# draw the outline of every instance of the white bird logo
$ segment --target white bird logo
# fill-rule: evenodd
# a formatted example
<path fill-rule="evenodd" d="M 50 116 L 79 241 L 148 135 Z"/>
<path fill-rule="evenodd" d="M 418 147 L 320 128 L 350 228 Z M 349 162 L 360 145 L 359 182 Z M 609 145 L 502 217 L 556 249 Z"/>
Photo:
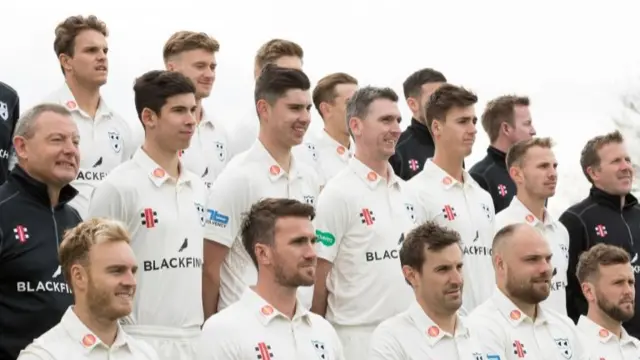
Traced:
<path fill-rule="evenodd" d="M 52 278 L 55 278 L 61 275 L 61 269 L 60 265 L 59 265 L 56 270 L 52 276 Z"/>

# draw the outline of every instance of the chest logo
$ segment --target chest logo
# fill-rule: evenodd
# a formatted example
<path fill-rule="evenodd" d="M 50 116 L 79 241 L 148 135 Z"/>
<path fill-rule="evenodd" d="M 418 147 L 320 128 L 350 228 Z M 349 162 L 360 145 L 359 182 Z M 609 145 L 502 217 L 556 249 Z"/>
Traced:
<path fill-rule="evenodd" d="M 109 141 L 111 146 L 115 153 L 119 153 L 122 149 L 123 145 L 123 141 L 121 136 L 119 132 L 118 132 L 114 130 L 108 132 Z"/>
<path fill-rule="evenodd" d="M 15 239 L 19 241 L 21 243 L 25 243 L 29 237 L 28 230 L 25 226 L 21 225 L 17 225 L 13 230 L 15 237 Z"/>
<path fill-rule="evenodd" d="M 522 343 L 518 340 L 517 340 L 512 343 L 513 348 L 513 352 L 517 357 L 518 358 L 525 358 L 527 352 L 523 343 Z"/>
<path fill-rule="evenodd" d="M 219 141 L 215 141 L 214 144 L 217 157 L 220 162 L 225 162 L 225 161 L 227 157 L 227 151 L 226 147 L 224 143 Z"/>
<path fill-rule="evenodd" d="M 457 215 L 454 208 L 453 207 L 449 205 L 445 205 L 442 210 L 442 212 L 446 220 L 447 219 L 449 221 L 454 221 L 457 216 Z"/>
<path fill-rule="evenodd" d="M 483 211 L 485 214 L 488 220 L 491 220 L 493 216 L 493 213 L 491 209 L 488 205 L 483 203 L 482 206 Z"/>
<path fill-rule="evenodd" d="M 596 226 L 595 226 L 594 230 L 595 230 L 596 235 L 603 238 L 607 236 L 608 233 L 605 225 L 600 224 Z"/>
<path fill-rule="evenodd" d="M 416 172 L 420 169 L 420 165 L 417 160 L 413 159 L 409 159 L 411 160 L 408 160 L 408 164 L 410 169 L 414 172 Z"/>
<path fill-rule="evenodd" d="M 205 208 L 203 205 L 196 202 L 194 204 L 198 213 L 198 214 L 200 221 L 201 226 L 205 226 L 206 220 L 206 213 Z"/>
<path fill-rule="evenodd" d="M 508 193 L 507 187 L 503 184 L 499 184 L 497 187 L 498 193 L 501 197 L 506 197 L 506 196 Z"/>
<path fill-rule="evenodd" d="M 310 195 L 304 195 L 303 198 L 305 203 L 312 206 L 315 206 L 315 197 Z"/>
<path fill-rule="evenodd" d="M 255 350 L 257 358 L 257 359 L 262 360 L 271 360 L 274 358 L 274 354 L 271 346 L 264 342 L 260 342 L 255 346 Z"/>
<path fill-rule="evenodd" d="M 405 208 L 412 222 L 415 223 L 416 221 L 415 213 L 413 205 L 409 203 L 405 203 Z"/>
<path fill-rule="evenodd" d="M 305 145 L 307 149 L 310 153 L 312 158 L 314 161 L 318 161 L 318 153 L 314 144 L 310 143 L 305 143 Z"/>
<path fill-rule="evenodd" d="M 0 101 L 0 119 L 1 117 L 4 121 L 8 120 L 9 115 L 8 106 L 5 102 Z"/>
<path fill-rule="evenodd" d="M 317 358 L 323 360 L 327 359 L 327 350 L 326 350 L 324 342 L 323 342 L 312 340 L 311 342 L 316 352 Z"/>
<path fill-rule="evenodd" d="M 361 222 L 366 225 L 369 226 L 373 225 L 375 221 L 375 217 L 373 213 L 373 212 L 366 208 L 363 208 L 360 213 Z"/>
<path fill-rule="evenodd" d="M 157 212 L 153 209 L 151 208 L 145 208 L 140 214 L 141 220 L 141 224 L 147 228 L 154 228 L 159 221 Z"/>
<path fill-rule="evenodd" d="M 558 348 L 558 349 L 565 359 L 571 359 L 572 357 L 572 351 L 570 343 L 568 339 L 566 338 L 556 338 L 554 340 Z"/>

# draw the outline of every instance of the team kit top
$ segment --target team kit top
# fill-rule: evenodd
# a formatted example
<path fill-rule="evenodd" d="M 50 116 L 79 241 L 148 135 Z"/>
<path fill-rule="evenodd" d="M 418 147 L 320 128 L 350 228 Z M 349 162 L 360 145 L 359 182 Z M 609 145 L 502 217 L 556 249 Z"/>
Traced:
<path fill-rule="evenodd" d="M 179 178 L 175 180 L 140 148 L 132 158 L 115 169 L 97 186 L 91 199 L 89 213 L 90 217 L 106 217 L 122 221 L 131 235 L 131 245 L 138 261 L 139 269 L 136 274 L 137 288 L 133 311 L 123 322 L 128 325 L 144 325 L 171 328 L 195 329 L 200 327 L 204 320 L 202 301 L 202 267 L 206 189 L 200 177 L 186 170 L 181 171 Z"/>
<path fill-rule="evenodd" d="M 429 159 L 425 164 L 424 170 L 412 178 L 408 183 L 415 202 L 414 207 L 417 224 L 427 221 L 433 221 L 444 227 L 457 231 L 461 235 L 464 260 L 463 275 L 464 279 L 463 298 L 463 312 L 470 312 L 477 306 L 490 297 L 495 285 L 494 271 L 491 258 L 491 251 L 493 239 L 495 232 L 495 214 L 492 200 L 489 194 L 476 183 L 467 172 L 463 170 L 463 184 L 453 178 Z"/>
<path fill-rule="evenodd" d="M 320 189 L 320 185 L 314 170 L 292 156 L 290 169 L 288 173 L 278 165 L 261 142 L 257 140 L 249 150 L 234 157 L 214 183 L 210 191 L 206 209 L 207 213 L 204 238 L 208 241 L 214 241 L 230 249 L 222 264 L 220 275 L 220 283 L 218 311 L 239 300 L 247 286 L 255 285 L 257 281 L 257 270 L 240 239 L 240 228 L 243 215 L 255 203 L 264 198 L 291 198 L 314 206 Z M 311 296 L 310 287 L 300 287 L 299 292 L 306 307 L 311 306 Z"/>
<path fill-rule="evenodd" d="M 341 344 L 334 328 L 322 317 L 311 312 L 298 301 L 292 318 L 282 314 L 250 288 L 246 288 L 239 300 L 210 318 L 205 322 L 197 348 L 197 360 L 246 359 L 273 360 L 300 360 L 304 359 L 345 360 Z"/>
<path fill-rule="evenodd" d="M 487 148 L 487 155 L 481 160 L 472 166 L 469 173 L 478 184 L 491 195 L 493 202 L 496 214 L 500 213 L 504 209 L 509 206 L 516 193 L 517 189 L 515 184 L 509 174 L 506 163 L 506 153 L 491 146 Z"/>
<path fill-rule="evenodd" d="M 620 339 L 610 331 L 600 326 L 583 314 L 578 321 L 577 327 L 584 343 L 588 346 L 592 359 L 617 360 L 635 360 L 640 359 L 640 341 L 628 334 L 623 327 Z"/>
<path fill-rule="evenodd" d="M 538 306 L 536 320 L 532 319 L 514 305 L 512 301 L 499 289 L 495 289 L 491 298 L 479 306 L 469 315 L 468 322 L 470 329 L 479 340 L 481 345 L 489 360 L 518 360 L 522 359 L 539 360 L 591 360 L 585 345 L 582 341 L 575 324 L 566 316 L 544 306 Z"/>
<path fill-rule="evenodd" d="M 116 338 L 111 346 L 104 344 L 97 335 L 87 328 L 77 316 L 70 306 L 59 323 L 34 341 L 20 353 L 18 360 L 101 360 L 105 359 L 114 360 L 159 360 L 158 355 L 146 342 L 137 340 L 125 333 L 119 325 Z"/>
<path fill-rule="evenodd" d="M 0 185 L 6 181 L 6 178 L 9 171 L 9 162 L 12 146 L 12 140 L 15 129 L 20 113 L 20 102 L 17 92 L 10 86 L 0 81 Z"/>
<path fill-rule="evenodd" d="M 343 169 L 345 168 L 355 152 L 355 146 L 350 136 L 350 146 L 347 148 L 331 137 L 324 129 L 318 136 L 311 138 L 303 144 L 295 147 L 296 154 L 299 154 L 298 158 L 316 169 L 320 183 L 324 186 L 328 180 L 332 178 Z"/>
<path fill-rule="evenodd" d="M 354 157 L 350 160 L 349 165 L 329 181 L 319 196 L 315 221 L 318 257 L 333 264 L 326 283 L 328 294 L 326 318 L 332 323 L 343 326 L 376 325 L 382 321 L 407 309 L 413 296 L 410 286 L 406 283 L 401 270 L 398 251 L 404 239 L 404 233 L 415 225 L 412 200 L 406 191 L 406 183 L 393 174 L 393 170 L 388 166 L 390 176 L 388 181 Z"/>
<path fill-rule="evenodd" d="M 410 359 L 433 360 L 447 359 L 452 360 L 487 360 L 479 341 L 466 325 L 466 319 L 457 315 L 455 333 L 450 334 L 439 327 L 424 311 L 419 303 L 414 299 L 409 309 L 382 322 L 373 333 L 371 339 L 371 348 L 366 360 L 405 360 Z"/>

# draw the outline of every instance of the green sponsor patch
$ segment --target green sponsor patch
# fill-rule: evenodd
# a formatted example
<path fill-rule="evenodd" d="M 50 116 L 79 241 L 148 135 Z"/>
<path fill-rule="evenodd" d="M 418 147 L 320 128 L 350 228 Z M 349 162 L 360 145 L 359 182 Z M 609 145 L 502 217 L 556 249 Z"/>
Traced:
<path fill-rule="evenodd" d="M 329 247 L 334 245 L 335 243 L 335 239 L 334 235 L 328 232 L 323 232 L 320 230 L 316 230 L 316 234 L 317 240 L 325 246 Z"/>

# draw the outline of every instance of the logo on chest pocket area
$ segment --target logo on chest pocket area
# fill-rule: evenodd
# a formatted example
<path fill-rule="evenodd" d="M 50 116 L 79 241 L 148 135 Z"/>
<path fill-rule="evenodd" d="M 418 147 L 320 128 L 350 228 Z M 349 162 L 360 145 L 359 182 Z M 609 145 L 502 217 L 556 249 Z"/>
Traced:
<path fill-rule="evenodd" d="M 409 203 L 405 203 L 405 208 L 412 222 L 415 223 L 416 221 L 414 206 L 413 205 Z"/>
<path fill-rule="evenodd" d="M 200 223 L 204 228 L 206 221 L 206 211 L 204 206 L 203 205 L 196 202 L 194 202 L 194 204 L 198 213 Z"/>
<path fill-rule="evenodd" d="M 217 157 L 219 161 L 224 162 L 226 159 L 227 155 L 227 151 L 226 147 L 224 143 L 219 141 L 215 141 L 214 144 Z"/>
<path fill-rule="evenodd" d="M 314 206 L 315 206 L 315 197 L 310 195 L 304 195 L 303 198 L 304 202 L 309 205 Z"/>
<path fill-rule="evenodd" d="M 111 146 L 115 153 L 119 153 L 121 150 L 123 146 L 123 141 L 121 136 L 119 132 L 112 130 L 113 131 L 108 131 L 109 142 Z"/>

